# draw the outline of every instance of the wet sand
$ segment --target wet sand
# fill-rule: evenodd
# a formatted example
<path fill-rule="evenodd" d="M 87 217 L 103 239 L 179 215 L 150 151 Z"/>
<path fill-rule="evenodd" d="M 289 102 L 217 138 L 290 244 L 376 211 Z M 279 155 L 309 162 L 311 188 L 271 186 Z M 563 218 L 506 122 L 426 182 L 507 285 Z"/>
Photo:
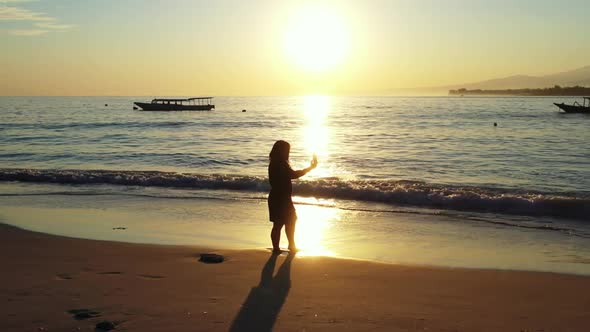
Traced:
<path fill-rule="evenodd" d="M 271 328 L 280 331 L 585 331 L 590 323 L 590 277 L 549 273 L 436 268 L 385 264 L 320 257 L 274 256 L 263 250 L 234 251 L 213 250 L 226 256 L 228 260 L 220 264 L 205 264 L 198 261 L 198 253 L 213 251 L 195 247 L 146 245 L 75 239 L 25 231 L 8 226 L 0 226 L 1 273 L 0 278 L 0 331 L 93 331 L 96 323 L 103 320 L 116 322 L 118 331 L 265 331 Z M 90 310 L 76 319 L 75 314 L 83 309 Z"/>

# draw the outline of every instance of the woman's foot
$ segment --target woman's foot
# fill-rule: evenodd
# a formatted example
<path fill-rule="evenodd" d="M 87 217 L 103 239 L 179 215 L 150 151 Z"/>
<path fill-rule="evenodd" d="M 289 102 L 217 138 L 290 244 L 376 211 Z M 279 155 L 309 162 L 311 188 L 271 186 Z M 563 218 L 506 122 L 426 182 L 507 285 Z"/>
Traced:
<path fill-rule="evenodd" d="M 283 251 L 279 248 L 273 248 L 272 251 L 272 253 L 277 254 L 279 254 Z"/>
<path fill-rule="evenodd" d="M 288 248 L 290 253 L 296 253 L 300 250 L 298 248 L 293 246 L 292 248 L 291 246 Z"/>

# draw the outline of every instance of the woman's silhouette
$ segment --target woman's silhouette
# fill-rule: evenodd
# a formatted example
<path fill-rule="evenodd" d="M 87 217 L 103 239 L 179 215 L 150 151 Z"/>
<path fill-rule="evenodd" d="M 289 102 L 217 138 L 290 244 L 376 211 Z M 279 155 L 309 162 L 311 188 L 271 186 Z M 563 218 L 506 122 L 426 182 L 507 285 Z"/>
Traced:
<path fill-rule="evenodd" d="M 285 226 L 285 231 L 289 244 L 289 250 L 293 252 L 297 250 L 294 237 L 297 215 L 291 198 L 292 192 L 292 185 L 291 180 L 296 179 L 306 174 L 317 166 L 317 159 L 315 154 L 309 167 L 304 169 L 295 171 L 291 167 L 289 163 L 290 145 L 287 141 L 280 140 L 275 142 L 269 156 L 270 161 L 268 169 L 269 179 L 271 189 L 268 198 L 268 204 L 270 217 L 270 221 L 274 223 L 271 233 L 271 237 L 273 248 L 273 252 L 280 252 L 279 246 L 282 226 Z"/>

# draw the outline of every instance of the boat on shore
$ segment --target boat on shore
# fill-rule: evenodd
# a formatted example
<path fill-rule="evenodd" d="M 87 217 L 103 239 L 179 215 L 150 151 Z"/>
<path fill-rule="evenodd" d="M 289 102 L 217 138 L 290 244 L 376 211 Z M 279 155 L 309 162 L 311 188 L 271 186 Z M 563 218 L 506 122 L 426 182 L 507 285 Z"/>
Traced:
<path fill-rule="evenodd" d="M 562 110 L 567 113 L 583 113 L 590 114 L 590 97 L 583 97 L 583 101 L 582 104 L 581 104 L 576 101 L 571 105 L 570 105 L 563 103 L 553 103 Z"/>
<path fill-rule="evenodd" d="M 195 98 L 179 99 L 153 99 L 150 103 L 142 102 L 134 102 L 134 104 L 140 108 L 145 111 L 209 111 L 215 108 L 215 106 L 212 102 L 213 97 L 193 97 Z"/>

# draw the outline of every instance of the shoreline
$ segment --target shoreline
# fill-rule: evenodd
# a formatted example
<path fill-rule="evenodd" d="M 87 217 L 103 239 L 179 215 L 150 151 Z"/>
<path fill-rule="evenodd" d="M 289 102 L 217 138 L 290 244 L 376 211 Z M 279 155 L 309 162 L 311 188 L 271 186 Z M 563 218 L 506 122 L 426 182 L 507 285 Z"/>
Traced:
<path fill-rule="evenodd" d="M 214 250 L 229 258 L 222 264 L 205 264 L 198 262 L 197 254 L 205 250 L 198 247 L 137 244 L 69 238 L 28 231 L 2 224 L 0 228 L 0 248 L 6 253 L 0 262 L 7 272 L 0 275 L 0 292 L 8 301 L 3 304 L 2 330 L 14 331 L 44 329 L 48 331 L 77 329 L 91 331 L 99 320 L 109 320 L 119 323 L 117 330 L 169 331 L 220 330 L 240 331 L 249 329 L 268 330 L 273 327 L 279 331 L 322 330 L 356 331 L 361 330 L 405 331 L 422 330 L 497 331 L 506 330 L 583 331 L 590 323 L 590 313 L 582 311 L 590 306 L 590 277 L 544 272 L 531 272 L 414 266 L 325 257 L 274 256 L 262 250 Z M 101 316 L 77 320 L 68 311 L 81 309 L 95 310 Z"/>
<path fill-rule="evenodd" d="M 518 271 L 541 271 L 590 276 L 590 248 L 584 237 L 558 231 L 547 231 L 536 224 L 537 220 L 508 220 L 482 215 L 472 220 L 469 215 L 434 215 L 348 210 L 337 207 L 302 204 L 296 206 L 299 217 L 296 235 L 302 256 L 324 256 L 357 259 L 390 264 Z M 173 199 L 133 192 L 122 195 L 107 188 L 104 192 L 61 191 L 63 187 L 6 186 L 8 194 L 0 198 L 0 215 L 2 222 L 28 230 L 76 238 L 150 244 L 193 245 L 234 250 L 269 247 L 268 234 L 270 230 L 265 202 L 224 192 L 189 192 L 190 197 Z M 564 223 L 561 227 L 577 229 L 578 225 Z M 61 195 L 50 195 L 55 190 Z M 287 247 L 284 236 L 282 246 Z M 513 227 L 521 224 L 527 227 Z"/>
<path fill-rule="evenodd" d="M 490 267 L 475 267 L 440 265 L 436 265 L 423 263 L 401 262 L 391 262 L 366 258 L 362 258 L 343 256 L 334 256 L 311 253 L 307 254 L 302 250 L 295 255 L 303 258 L 314 258 L 356 262 L 385 265 L 396 267 L 416 268 L 420 269 L 459 270 L 475 271 L 484 272 L 489 271 L 504 272 L 527 273 L 538 273 L 571 276 L 586 277 L 590 279 L 590 275 L 584 273 L 535 270 L 518 269 Z M 270 248 L 252 248 L 248 247 L 238 248 L 218 248 L 216 249 L 212 246 L 203 246 L 183 244 L 154 243 L 150 242 L 132 242 L 123 240 L 107 239 L 98 239 L 65 235 L 55 234 L 23 228 L 18 226 L 6 223 L 0 222 L 0 233 L 5 228 L 12 228 L 17 231 L 38 234 L 41 236 L 47 236 L 72 240 L 93 241 L 109 244 L 136 245 L 141 246 L 168 247 L 189 250 L 194 250 L 205 253 L 219 253 L 217 252 L 230 253 L 237 252 L 270 254 Z M 281 246 L 283 256 L 289 255 L 288 249 Z"/>
<path fill-rule="evenodd" d="M 332 256 L 312 253 L 307 255 L 304 251 L 299 251 L 295 256 L 302 258 L 307 258 L 326 259 L 347 262 L 347 261 L 382 265 L 389 265 L 395 267 L 401 267 L 423 269 L 448 270 L 460 270 L 486 272 L 487 271 L 505 272 L 526 273 L 537 273 L 584 277 L 590 279 L 590 275 L 581 273 L 517 269 L 486 267 L 474 267 L 439 265 L 425 264 L 406 262 L 401 263 L 382 261 L 373 259 L 341 256 Z M 204 253 L 239 253 L 270 254 L 270 248 L 217 248 L 210 246 L 203 246 L 183 244 L 152 243 L 150 242 L 132 242 L 121 240 L 105 240 L 48 233 L 32 230 L 13 225 L 0 222 L 0 234 L 3 228 L 12 228 L 16 231 L 37 234 L 40 236 L 46 236 L 74 240 L 100 242 L 105 244 L 143 246 L 149 246 L 165 248 L 167 247 L 180 249 L 191 250 Z M 289 255 L 288 249 L 281 246 L 283 256 Z"/>

